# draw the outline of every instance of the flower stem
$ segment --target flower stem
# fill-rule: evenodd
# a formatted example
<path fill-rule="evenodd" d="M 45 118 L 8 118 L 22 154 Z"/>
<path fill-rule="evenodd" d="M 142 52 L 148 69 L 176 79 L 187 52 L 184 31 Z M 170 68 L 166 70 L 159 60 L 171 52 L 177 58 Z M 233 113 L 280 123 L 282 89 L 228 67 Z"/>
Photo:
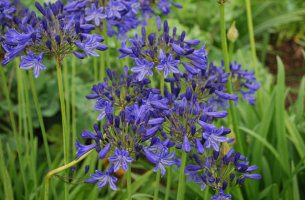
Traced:
<path fill-rule="evenodd" d="M 63 139 L 64 157 L 64 164 L 67 165 L 68 163 L 68 151 L 66 142 L 67 136 L 67 130 L 66 113 L 64 95 L 63 87 L 62 76 L 60 65 L 60 56 L 56 54 L 55 59 L 56 59 L 57 75 L 58 80 L 59 92 L 61 108 L 62 121 L 63 135 Z M 65 199 L 68 200 L 68 186 L 69 185 L 65 184 Z M 65 172 L 65 176 L 68 176 L 67 172 Z"/>
<path fill-rule="evenodd" d="M 127 186 L 128 200 L 131 200 L 132 198 L 132 192 L 131 187 L 132 189 L 131 182 L 131 165 L 130 163 L 127 173 Z"/>
<path fill-rule="evenodd" d="M 183 188 L 185 187 L 185 183 L 184 178 L 185 180 L 184 170 L 186 162 L 187 153 L 182 150 L 181 160 L 180 173 L 179 178 L 178 193 L 177 200 L 183 200 L 184 198 L 184 192 Z"/>
<path fill-rule="evenodd" d="M 160 72 L 159 70 L 158 72 L 160 76 L 160 86 L 161 94 L 163 97 L 164 93 L 164 76 L 162 71 Z"/>
<path fill-rule="evenodd" d="M 66 149 L 68 150 L 67 154 L 67 158 L 69 161 L 70 155 L 70 132 L 71 134 L 70 127 L 70 89 L 68 69 L 67 57 L 65 57 L 63 61 L 64 80 L 65 97 L 66 109 L 66 116 L 67 124 L 66 122 L 67 128 L 67 138 L 66 145 L 67 145 Z"/>
<path fill-rule="evenodd" d="M 63 166 L 53 170 L 47 173 L 46 178 L 45 195 L 45 200 L 48 200 L 49 198 L 49 180 L 53 175 L 69 168 L 81 161 L 94 151 L 96 149 L 92 149 L 82 156 L 77 160 L 75 160 Z"/>
<path fill-rule="evenodd" d="M 170 189 L 171 185 L 171 180 L 172 170 L 172 166 L 170 166 L 167 171 L 167 182 L 166 189 L 165 200 L 168 200 L 169 198 Z M 171 154 L 173 151 L 172 149 L 169 150 Z"/>
<path fill-rule="evenodd" d="M 106 50 L 106 57 L 107 59 L 106 58 L 107 63 L 107 67 L 110 68 L 111 68 L 110 63 L 110 55 L 109 51 L 110 51 L 108 38 L 107 31 L 106 19 L 103 19 L 103 30 L 104 36 L 103 36 L 105 40 L 105 45 L 109 46 L 108 47 L 108 50 Z M 105 72 L 104 70 L 103 73 Z"/>
<path fill-rule="evenodd" d="M 221 36 L 222 48 L 223 52 L 225 71 L 230 73 L 228 56 L 227 49 L 227 42 L 226 33 L 225 20 L 224 5 L 220 5 L 220 20 Z M 240 140 L 237 142 L 238 149 L 243 156 L 244 154 L 243 146 L 242 144 L 245 140 L 244 136 L 240 134 L 240 132 L 238 126 L 238 120 L 236 111 L 234 103 L 231 99 L 230 102 L 230 110 L 232 118 L 233 125 L 234 131 L 236 134 L 236 140 Z M 229 81 L 227 83 L 227 89 L 229 94 L 233 94 L 232 87 L 231 78 L 231 74 L 228 78 Z"/>
<path fill-rule="evenodd" d="M 71 92 L 72 93 L 71 95 L 72 113 L 72 133 L 73 137 L 72 144 L 73 144 L 76 137 L 76 111 L 75 100 L 76 86 L 75 82 L 76 72 L 76 56 L 73 56 L 72 59 L 72 64 L 71 83 L 72 87 Z M 76 151 L 76 146 L 74 145 L 72 145 L 73 153 L 77 152 Z"/>
<path fill-rule="evenodd" d="M 94 83 L 97 84 L 98 80 L 98 73 L 97 60 L 98 58 L 94 56 L 93 55 L 93 59 L 94 73 Z"/>
<path fill-rule="evenodd" d="M 24 79 L 25 95 L 26 99 L 27 111 L 28 122 L 29 128 L 30 137 L 31 149 L 32 150 L 31 155 L 32 160 L 31 161 L 31 167 L 34 184 L 35 196 L 36 199 L 38 199 L 37 179 L 36 166 L 36 158 L 34 144 L 34 138 L 32 121 L 32 117 L 31 113 L 29 95 L 29 91 L 26 71 L 24 70 L 23 69 Z"/>
<path fill-rule="evenodd" d="M 161 174 L 161 169 L 159 169 L 156 174 L 156 182 L 154 194 L 154 200 L 157 200 L 158 198 L 159 186 Z"/>
<path fill-rule="evenodd" d="M 229 42 L 229 61 L 233 62 L 232 58 L 234 50 L 234 42 Z"/>
<path fill-rule="evenodd" d="M 28 192 L 27 183 L 24 170 L 22 163 L 23 163 L 23 158 L 21 146 L 20 141 L 17 136 L 17 132 L 15 120 L 13 114 L 13 112 L 9 95 L 7 85 L 6 78 L 3 70 L 3 66 L 1 65 L 0 64 L 0 69 L 2 77 L 3 84 L 3 88 L 6 98 L 9 110 L 14 136 L 17 145 L 18 157 L 20 166 L 21 176 L 23 181 L 25 192 L 25 198 L 28 199 Z"/>
<path fill-rule="evenodd" d="M 253 26 L 253 22 L 252 18 L 251 5 L 250 0 L 246 0 L 247 19 L 248 22 L 249 36 L 249 37 L 251 45 L 252 56 L 255 73 L 255 78 L 256 76 L 257 81 L 259 81 L 259 73 L 257 63 L 256 49 L 255 44 Z M 258 98 L 261 114 L 262 116 L 264 112 L 264 110 L 262 96 L 261 90 L 258 90 Z"/>

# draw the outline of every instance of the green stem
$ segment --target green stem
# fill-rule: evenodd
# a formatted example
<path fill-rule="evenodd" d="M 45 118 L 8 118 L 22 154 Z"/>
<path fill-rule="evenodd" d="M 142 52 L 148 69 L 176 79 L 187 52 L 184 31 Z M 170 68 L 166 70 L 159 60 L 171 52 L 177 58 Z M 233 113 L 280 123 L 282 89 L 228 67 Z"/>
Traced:
<path fill-rule="evenodd" d="M 81 161 L 94 151 L 96 149 L 92 149 L 82 156 L 77 160 L 75 160 L 63 166 L 53 170 L 47 173 L 46 178 L 46 185 L 44 189 L 45 189 L 45 200 L 48 200 L 49 198 L 49 180 L 53 175 L 69 168 Z"/>
<path fill-rule="evenodd" d="M 165 200 L 168 200 L 169 198 L 171 183 L 172 168 L 172 166 L 170 166 L 167 171 L 167 180 L 166 189 Z M 170 153 L 174 152 L 171 150 L 173 149 L 168 150 L 170 151 Z"/>
<path fill-rule="evenodd" d="M 127 173 L 127 186 L 128 200 L 131 200 L 132 198 L 132 193 L 131 178 L 131 165 L 130 163 Z"/>
<path fill-rule="evenodd" d="M 97 84 L 98 80 L 98 71 L 97 62 L 98 58 L 94 56 L 93 58 L 94 72 L 94 83 Z"/>
<path fill-rule="evenodd" d="M 159 169 L 156 174 L 156 182 L 154 194 L 154 200 L 157 200 L 158 198 L 159 187 L 161 174 L 161 169 Z"/>
<path fill-rule="evenodd" d="M 68 150 L 67 155 L 68 161 L 70 157 L 70 132 L 71 134 L 70 127 L 70 90 L 69 85 L 70 87 L 69 81 L 68 66 L 67 61 L 67 57 L 65 57 L 64 60 L 63 64 L 64 78 L 65 97 L 66 109 L 66 116 L 67 124 L 66 122 L 67 128 L 67 132 L 66 145 L 67 145 L 66 149 Z"/>
<path fill-rule="evenodd" d="M 185 187 L 185 183 L 184 178 L 185 180 L 184 170 L 186 162 L 187 153 L 182 150 L 181 160 L 180 173 L 179 178 L 178 193 L 177 200 L 182 200 L 184 197 L 184 192 L 183 188 Z"/>
<path fill-rule="evenodd" d="M 256 76 L 257 81 L 259 81 L 259 73 L 257 63 L 256 49 L 255 44 L 253 26 L 253 22 L 252 18 L 251 5 L 250 0 L 246 0 L 246 4 L 247 16 L 249 33 L 249 37 L 251 45 L 252 56 L 255 73 L 255 78 Z M 263 116 L 264 110 L 262 96 L 262 94 L 261 89 L 257 91 L 258 93 L 258 99 L 261 113 Z"/>
<path fill-rule="evenodd" d="M 52 165 L 50 153 L 49 147 L 44 124 L 42 115 L 38 99 L 35 87 L 34 78 L 33 73 L 32 75 L 30 71 L 29 73 L 29 76 L 31 88 L 36 109 L 38 116 L 39 121 L 42 134 L 44 144 L 46 153 L 47 161 L 49 170 L 53 169 L 52 168 Z"/>
<path fill-rule="evenodd" d="M 229 42 L 229 61 L 233 62 L 232 58 L 234 50 L 234 44 L 236 43 L 232 42 Z"/>
<path fill-rule="evenodd" d="M 27 183 L 23 166 L 23 158 L 21 146 L 20 140 L 18 138 L 17 133 L 15 120 L 13 114 L 11 103 L 8 91 L 6 79 L 3 69 L 3 67 L 4 66 L 0 65 L 0 69 L 2 77 L 4 93 L 5 93 L 7 102 L 9 109 L 10 117 L 12 125 L 14 136 L 17 146 L 18 156 L 20 167 L 21 175 L 23 182 L 25 190 L 25 197 L 27 200 L 29 196 L 28 193 Z"/>
<path fill-rule="evenodd" d="M 76 137 L 76 111 L 75 100 L 76 86 L 75 82 L 76 72 L 76 56 L 73 56 L 72 59 L 72 64 L 71 83 L 72 87 L 71 92 L 72 93 L 71 95 L 72 113 L 72 133 L 73 137 L 72 144 L 74 144 L 73 140 L 74 141 Z M 74 145 L 72 145 L 73 152 L 72 156 L 76 151 L 76 146 Z"/>
<path fill-rule="evenodd" d="M 162 71 L 160 72 L 159 70 L 158 72 L 160 76 L 160 86 L 161 94 L 163 97 L 164 93 L 164 76 Z"/>
<path fill-rule="evenodd" d="M 32 158 L 31 163 L 31 167 L 34 184 L 35 198 L 38 199 L 37 179 L 36 164 L 36 157 L 34 145 L 34 138 L 32 121 L 29 96 L 29 91 L 28 84 L 27 75 L 25 70 L 23 70 L 24 78 L 25 95 L 26 99 L 27 111 L 28 122 L 30 135 L 31 151 L 32 149 L 31 158 Z"/>
<path fill-rule="evenodd" d="M 230 73 L 228 56 L 227 49 L 227 42 L 226 33 L 225 20 L 224 5 L 220 5 L 220 19 L 221 37 L 222 47 L 224 59 L 225 71 Z M 244 136 L 240 134 L 240 132 L 238 126 L 238 120 L 236 111 L 235 106 L 233 101 L 229 101 L 230 103 L 230 108 L 232 119 L 234 131 L 236 135 L 236 137 L 238 149 L 243 156 L 244 154 L 243 145 L 242 145 L 245 140 Z M 231 81 L 228 81 L 227 84 L 227 89 L 229 94 L 233 94 Z M 228 80 L 231 80 L 231 74 L 228 78 Z"/>
<path fill-rule="evenodd" d="M 60 56 L 58 55 L 55 56 L 56 62 L 57 73 L 59 92 L 61 108 L 62 121 L 63 135 L 63 139 L 64 157 L 64 164 L 67 165 L 68 163 L 68 157 L 67 140 L 66 142 L 67 134 L 67 128 L 66 115 L 65 110 L 66 112 L 65 105 L 64 95 L 63 86 L 62 77 L 60 65 Z M 69 185 L 65 184 L 65 199 L 68 200 L 68 186 Z M 68 175 L 68 174 L 66 171 L 65 174 L 66 178 Z"/>
<path fill-rule="evenodd" d="M 111 68 L 110 61 L 110 51 L 109 53 L 110 49 L 109 44 L 108 38 L 109 39 L 107 34 L 107 30 L 106 19 L 103 19 L 103 30 L 104 34 L 105 44 L 106 45 L 108 46 L 108 50 L 106 50 L 106 58 L 108 59 L 105 59 L 107 63 L 107 67 L 110 68 Z"/>

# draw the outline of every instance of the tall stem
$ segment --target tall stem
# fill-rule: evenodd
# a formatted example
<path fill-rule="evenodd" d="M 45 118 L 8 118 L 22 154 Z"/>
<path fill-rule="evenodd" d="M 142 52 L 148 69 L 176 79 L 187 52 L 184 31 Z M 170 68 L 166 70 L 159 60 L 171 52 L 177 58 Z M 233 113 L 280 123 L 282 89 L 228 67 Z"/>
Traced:
<path fill-rule="evenodd" d="M 184 192 L 183 188 L 185 187 L 185 183 L 184 178 L 185 180 L 184 170 L 186 162 L 187 153 L 182 150 L 181 152 L 182 152 L 181 160 L 180 173 L 179 178 L 178 193 L 177 200 L 183 200 L 184 196 Z"/>
<path fill-rule="evenodd" d="M 256 76 L 257 81 L 259 81 L 259 73 L 257 63 L 256 49 L 255 44 L 253 26 L 253 22 L 252 18 L 251 5 L 250 0 L 246 0 L 246 4 L 247 16 L 249 33 L 249 37 L 251 45 L 252 56 L 255 73 L 255 78 Z M 263 116 L 264 110 L 262 96 L 261 90 L 258 90 L 258 99 L 261 113 Z"/>
<path fill-rule="evenodd" d="M 72 144 L 74 144 L 73 141 L 75 140 L 76 136 L 76 111 L 75 100 L 76 86 L 75 82 L 76 72 L 76 56 L 73 56 L 72 59 L 72 64 L 71 83 L 72 87 L 71 92 L 72 93 L 71 95 L 72 113 L 72 136 L 73 134 Z M 76 146 L 74 145 L 72 145 L 73 153 L 77 152 L 76 151 Z"/>
<path fill-rule="evenodd" d="M 61 108 L 62 122 L 63 134 L 63 138 L 64 156 L 64 164 L 67 165 L 68 163 L 68 151 L 66 142 L 67 134 L 67 128 L 66 115 L 65 110 L 66 112 L 65 105 L 64 95 L 63 86 L 62 77 L 60 65 L 60 56 L 56 54 L 55 59 L 56 59 L 57 75 L 58 80 L 59 92 Z M 69 185 L 65 184 L 65 199 L 68 200 L 68 186 Z M 68 174 L 66 171 L 65 174 L 66 178 L 68 175 Z"/>
<path fill-rule="evenodd" d="M 230 73 L 228 56 L 227 49 L 227 42 L 226 33 L 225 20 L 224 5 L 220 5 L 220 18 L 221 36 L 222 48 L 223 52 L 225 71 Z M 234 103 L 231 99 L 230 102 L 230 110 L 232 118 L 233 125 L 234 131 L 236 134 L 237 145 L 239 150 L 242 155 L 244 155 L 243 146 L 242 144 L 245 140 L 244 136 L 240 134 L 240 132 L 238 126 L 238 120 L 236 111 Z M 227 89 L 229 94 L 233 94 L 232 87 L 231 78 L 231 74 L 228 78 L 229 81 L 227 83 Z"/>
<path fill-rule="evenodd" d="M 132 198 L 132 192 L 131 187 L 132 189 L 131 182 L 131 165 L 130 163 L 127 173 L 127 186 L 128 200 L 131 200 Z"/>
<path fill-rule="evenodd" d="M 107 30 L 106 19 L 103 19 L 103 30 L 104 36 L 103 36 L 105 40 L 105 45 L 109 46 L 108 47 L 108 50 L 106 50 L 106 59 L 105 59 L 107 63 L 107 67 L 110 68 L 111 68 L 110 63 L 110 55 L 109 51 L 110 51 L 109 45 L 109 41 L 108 41 L 109 39 L 107 34 Z"/>
<path fill-rule="evenodd" d="M 47 173 L 46 178 L 45 194 L 45 200 L 48 200 L 49 198 L 49 180 L 53 175 L 69 168 L 81 161 L 94 151 L 96 149 L 92 149 L 82 156 L 77 160 L 75 160 L 63 166 L 53 170 Z"/>
<path fill-rule="evenodd" d="M 171 185 L 171 180 L 172 170 L 172 166 L 170 166 L 167 171 L 167 182 L 166 189 L 165 200 L 168 200 L 169 198 L 170 189 Z M 171 152 L 169 153 L 172 153 L 172 149 L 168 150 Z"/>
<path fill-rule="evenodd" d="M 156 182 L 154 194 L 154 200 L 157 200 L 158 198 L 159 187 L 161 174 L 161 169 L 159 169 L 156 174 Z"/>
<path fill-rule="evenodd" d="M 20 140 L 18 139 L 16 125 L 15 120 L 13 114 L 11 103 L 8 91 L 6 79 L 3 69 L 3 67 L 4 66 L 0 65 L 0 69 L 2 77 L 4 93 L 5 93 L 7 102 L 9 109 L 10 117 L 12 125 L 14 136 L 17 146 L 18 156 L 20 167 L 21 175 L 23 182 L 25 190 L 25 198 L 28 199 L 28 192 L 27 183 L 23 166 L 23 158 L 21 146 Z"/>
<path fill-rule="evenodd" d="M 234 50 L 234 42 L 229 42 L 229 61 L 233 62 L 232 58 Z"/>
<path fill-rule="evenodd" d="M 164 76 L 162 71 L 158 71 L 158 72 L 160 76 L 160 86 L 161 94 L 163 97 L 164 93 Z"/>
<path fill-rule="evenodd" d="M 68 66 L 67 61 L 67 57 L 65 57 L 64 60 L 63 64 L 64 78 L 65 97 L 66 109 L 66 116 L 67 124 L 66 122 L 67 128 L 67 132 L 66 145 L 67 145 L 66 149 L 68 150 L 67 155 L 68 161 L 70 157 L 70 132 L 71 134 L 70 127 L 70 91 L 69 87 L 70 87 L 69 81 Z"/>
<path fill-rule="evenodd" d="M 34 144 L 34 138 L 32 121 L 32 117 L 31 113 L 29 96 L 27 76 L 25 69 L 23 72 L 24 76 L 24 85 L 26 101 L 27 109 L 27 114 L 29 129 L 30 135 L 31 151 L 32 149 L 31 156 L 31 167 L 34 184 L 35 196 L 36 199 L 38 199 L 37 179 L 36 164 L 36 158 Z"/>
<path fill-rule="evenodd" d="M 98 80 L 98 71 L 97 62 L 98 58 L 94 56 L 93 55 L 93 59 L 94 73 L 94 83 L 97 84 Z"/>

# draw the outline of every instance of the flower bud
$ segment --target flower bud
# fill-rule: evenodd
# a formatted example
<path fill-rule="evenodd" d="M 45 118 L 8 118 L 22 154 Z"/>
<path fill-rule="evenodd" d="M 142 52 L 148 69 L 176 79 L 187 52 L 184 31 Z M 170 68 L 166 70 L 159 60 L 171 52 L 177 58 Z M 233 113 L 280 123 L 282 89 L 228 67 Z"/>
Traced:
<path fill-rule="evenodd" d="M 235 21 L 234 21 L 227 33 L 227 36 L 228 40 L 234 43 L 238 37 L 239 35 L 239 33 L 235 26 Z"/>

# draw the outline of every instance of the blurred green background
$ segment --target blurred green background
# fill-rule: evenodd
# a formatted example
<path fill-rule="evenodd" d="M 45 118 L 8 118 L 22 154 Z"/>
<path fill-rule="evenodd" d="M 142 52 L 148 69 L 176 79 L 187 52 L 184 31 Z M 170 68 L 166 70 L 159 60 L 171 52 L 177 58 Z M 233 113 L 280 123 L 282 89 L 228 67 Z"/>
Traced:
<path fill-rule="evenodd" d="M 304 106 L 305 94 L 305 60 L 304 56 L 305 36 L 305 2 L 301 0 L 252 0 L 251 3 L 258 64 L 264 104 L 264 114 L 260 113 L 258 106 L 252 106 L 243 101 L 239 102 L 237 108 L 242 133 L 248 137 L 245 143 L 250 164 L 259 166 L 259 171 L 264 177 L 260 180 L 247 180 L 241 190 L 231 190 L 234 199 L 305 199 L 305 194 L 302 190 L 305 186 L 304 164 L 305 148 L 304 144 L 305 124 Z M 222 53 L 220 39 L 219 12 L 219 5 L 213 0 L 179 0 L 175 2 L 183 5 L 183 9 L 172 8 L 172 12 L 167 16 L 162 16 L 162 21 L 167 19 L 170 28 L 177 27 L 178 33 L 186 31 L 186 39 L 198 39 L 205 42 L 209 60 L 219 65 L 222 59 Z M 47 69 L 41 73 L 39 78 L 34 80 L 43 116 L 50 148 L 53 168 L 63 166 L 63 152 L 61 118 L 55 63 L 51 58 L 44 58 L 44 63 Z M 17 151 L 12 129 L 6 100 L 2 89 L 3 83 L 0 79 L 0 129 L 3 152 L 3 158 L 7 172 L 0 177 L 0 200 L 6 192 L 11 193 L 15 199 L 24 199 L 24 190 L 20 174 L 20 167 L 28 171 L 30 166 L 30 158 L 21 167 L 17 158 Z M 77 60 L 76 77 L 76 119 L 77 137 L 85 129 L 92 131 L 98 113 L 92 109 L 94 102 L 86 99 L 94 82 L 93 59 L 87 58 L 81 61 Z M 225 7 L 227 30 L 234 20 L 240 36 L 236 41 L 233 58 L 243 65 L 243 69 L 253 69 L 252 59 L 248 31 L 246 8 L 244 0 L 229 0 Z M 30 148 L 37 148 L 37 173 L 40 197 L 42 198 L 43 180 L 45 175 L 48 171 L 44 147 L 37 114 L 31 92 L 30 98 L 36 147 L 29 147 L 23 134 L 19 134 L 22 139 L 24 157 L 29 158 Z M 155 174 L 152 170 L 154 166 L 144 161 L 133 163 L 133 189 L 134 199 L 149 199 L 154 190 L 155 180 Z M 94 185 L 83 184 L 70 187 L 70 199 L 125 199 L 127 194 L 123 174 L 120 175 L 118 191 L 110 191 L 106 189 L 99 189 Z M 27 117 L 26 113 L 20 115 L 18 111 L 18 101 L 16 67 L 13 63 L 4 67 L 6 75 L 15 117 L 20 130 Z M 210 199 L 214 192 L 211 188 L 200 192 L 200 186 L 192 182 L 187 182 L 185 199 Z M 112 68 L 121 72 L 123 68 L 117 57 L 118 42 L 113 38 L 109 38 L 110 61 Z M 64 194 L 63 183 L 53 177 L 51 191 L 53 199 L 63 199 Z M 93 173 L 97 161 L 95 154 L 85 159 L 82 163 L 76 166 L 77 175 L 83 175 L 85 165 L 90 163 L 90 169 L 89 173 Z M 279 137 L 284 137 L 288 145 L 288 151 L 289 163 L 283 166 L 280 161 L 283 155 L 278 144 Z M 178 170 L 174 174 L 170 199 L 175 199 L 178 185 Z M 30 199 L 34 199 L 33 182 L 29 172 L 26 176 Z M 165 194 L 166 180 L 166 175 L 162 180 L 159 197 L 163 199 Z M 24 6 L 29 6 L 31 10 L 36 10 L 33 0 L 21 1 Z M 155 16 L 150 20 L 149 31 L 156 31 Z M 130 68 L 133 64 L 129 58 L 122 61 Z M 140 28 L 130 31 L 129 36 L 140 33 Z M 71 54 L 68 58 L 68 69 L 71 73 Z M 75 159 L 74 152 L 70 151 L 70 160 Z M 282 59 L 283 64 L 277 62 L 276 54 Z M 73 143 L 77 140 L 70 133 Z M 9 189 L 5 190 L 4 185 L 10 185 Z M 224 120 L 220 122 L 225 126 L 227 122 Z M 0 171 L 5 169 L 0 165 Z"/>

